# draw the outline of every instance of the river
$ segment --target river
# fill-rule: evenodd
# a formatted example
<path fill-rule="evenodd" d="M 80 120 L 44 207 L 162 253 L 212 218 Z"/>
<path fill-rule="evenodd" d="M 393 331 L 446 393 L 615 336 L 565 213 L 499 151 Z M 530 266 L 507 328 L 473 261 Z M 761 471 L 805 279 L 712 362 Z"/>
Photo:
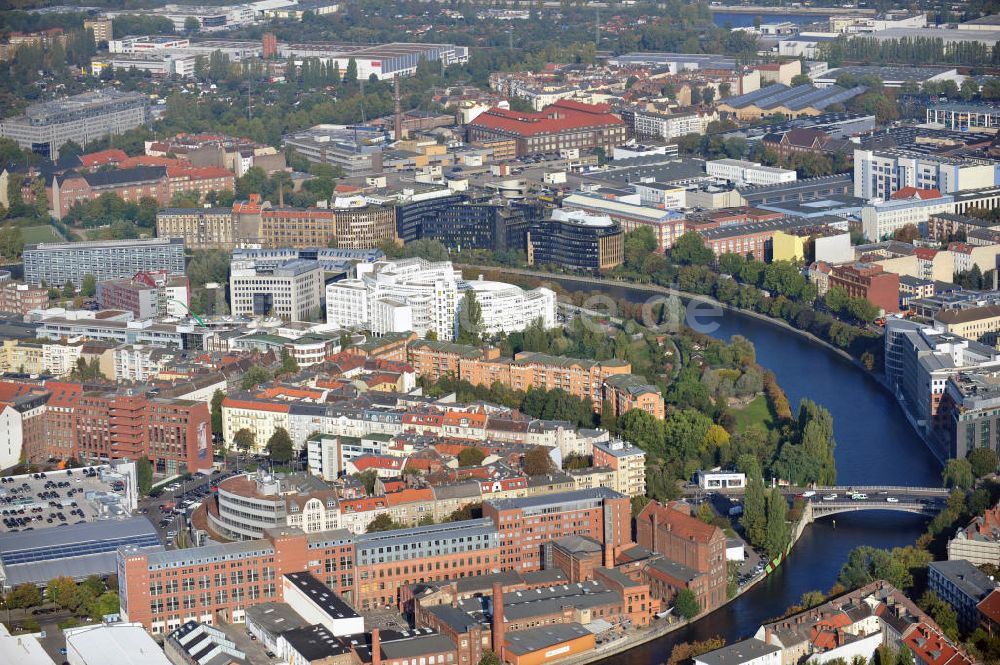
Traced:
<path fill-rule="evenodd" d="M 762 23 L 774 23 L 789 22 L 797 24 L 824 23 L 828 22 L 829 17 L 818 14 L 800 14 L 788 13 L 788 10 L 772 9 L 770 14 L 764 11 L 757 14 L 745 13 L 713 12 L 712 17 L 714 24 L 720 27 L 728 26 L 732 28 L 753 26 L 755 18 L 760 18 Z"/>
<path fill-rule="evenodd" d="M 875 484 L 925 486 L 940 486 L 940 466 L 908 424 L 894 399 L 871 377 L 855 365 L 822 346 L 765 321 L 732 312 L 727 312 L 714 320 L 719 326 L 708 334 L 727 340 L 734 334 L 742 335 L 754 342 L 758 363 L 774 372 L 795 411 L 801 398 L 810 398 L 831 411 L 834 423 L 838 484 Z M 820 520 L 807 529 L 788 559 L 777 572 L 733 602 L 702 619 L 690 627 L 601 662 L 613 665 L 658 665 L 666 661 L 674 643 L 720 635 L 730 642 L 750 636 L 763 622 L 780 614 L 809 590 L 830 590 L 849 551 L 860 544 L 889 548 L 913 543 L 925 528 L 925 518 L 897 513 L 875 513 L 841 514 L 835 521 Z M 643 303 L 651 293 L 622 286 L 598 286 L 549 277 L 569 290 L 599 291 L 614 298 Z"/>

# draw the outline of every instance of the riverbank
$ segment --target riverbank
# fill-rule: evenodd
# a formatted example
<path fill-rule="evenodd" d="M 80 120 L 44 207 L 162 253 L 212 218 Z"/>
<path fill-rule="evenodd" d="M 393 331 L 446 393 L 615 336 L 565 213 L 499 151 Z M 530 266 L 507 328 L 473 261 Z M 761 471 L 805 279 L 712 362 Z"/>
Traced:
<path fill-rule="evenodd" d="M 653 294 L 673 296 L 685 301 L 695 301 L 759 321 L 787 332 L 791 332 L 801 338 L 834 354 L 839 358 L 848 362 L 870 379 L 895 402 L 899 405 L 908 427 L 917 437 L 941 467 L 946 463 L 948 456 L 930 439 L 922 433 L 907 410 L 899 404 L 894 392 L 885 381 L 883 374 L 867 368 L 853 355 L 808 331 L 797 328 L 785 321 L 754 311 L 741 308 L 721 302 L 710 296 L 688 292 L 658 285 L 582 275 L 557 275 L 545 272 L 518 268 L 505 268 L 464 264 L 456 264 L 459 268 L 483 271 L 494 270 L 536 279 L 543 282 L 547 279 L 553 282 L 572 282 L 640 291 Z"/>

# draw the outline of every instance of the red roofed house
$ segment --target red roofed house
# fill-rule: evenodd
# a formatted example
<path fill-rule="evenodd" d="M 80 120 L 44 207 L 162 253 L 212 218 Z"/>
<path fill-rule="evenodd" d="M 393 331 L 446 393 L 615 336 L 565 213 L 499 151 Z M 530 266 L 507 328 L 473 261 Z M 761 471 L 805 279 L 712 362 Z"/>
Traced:
<path fill-rule="evenodd" d="M 367 454 L 355 458 L 347 462 L 345 466 L 345 471 L 347 475 L 352 475 L 373 469 L 378 477 L 389 478 L 394 478 L 399 477 L 406 463 L 406 458 L 402 457 L 386 456 Z"/>
<path fill-rule="evenodd" d="M 991 635 L 1000 634 L 1000 590 L 995 589 L 981 601 L 976 605 L 980 615 L 980 625 Z"/>
<path fill-rule="evenodd" d="M 115 165 L 119 166 L 128 159 L 128 155 L 120 149 L 109 149 L 78 156 L 81 166 L 86 169 L 96 168 L 107 165 Z"/>
<path fill-rule="evenodd" d="M 521 112 L 495 107 L 479 115 L 467 125 L 468 141 L 473 142 L 486 142 L 512 139 L 516 141 L 516 152 L 517 156 L 575 148 L 584 150 L 600 148 L 610 152 L 614 147 L 623 144 L 626 139 L 626 125 L 620 118 L 610 112 L 610 106 L 604 104 L 590 105 L 568 100 L 561 100 L 537 112 Z"/>
<path fill-rule="evenodd" d="M 654 552 L 662 554 L 672 562 L 707 576 L 705 588 L 696 592 L 702 610 L 712 610 L 726 601 L 727 593 L 726 537 L 723 531 L 692 516 L 686 504 L 662 504 L 653 500 L 636 519 L 636 537 L 638 545 Z"/>
<path fill-rule="evenodd" d="M 921 622 L 903 638 L 903 642 L 908 648 L 912 654 L 915 662 L 921 665 L 972 665 L 974 661 L 937 630 L 925 622 Z"/>

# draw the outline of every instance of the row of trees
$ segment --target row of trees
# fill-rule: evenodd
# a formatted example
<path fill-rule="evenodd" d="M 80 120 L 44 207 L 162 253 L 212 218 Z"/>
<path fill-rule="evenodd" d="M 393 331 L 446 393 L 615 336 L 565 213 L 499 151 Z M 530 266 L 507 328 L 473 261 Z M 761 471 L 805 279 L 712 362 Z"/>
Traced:
<path fill-rule="evenodd" d="M 278 426 L 265 444 L 268 455 L 272 462 L 279 464 L 284 464 L 293 459 L 294 455 L 293 443 L 287 430 Z M 247 428 L 242 428 L 234 434 L 233 443 L 238 450 L 245 453 L 254 449 L 256 445 L 256 432 Z"/>
<path fill-rule="evenodd" d="M 53 603 L 61 608 L 80 615 L 85 615 L 96 621 L 109 614 L 116 614 L 119 610 L 119 598 L 116 591 L 108 587 L 104 580 L 96 576 L 91 576 L 79 584 L 72 577 L 58 577 L 49 581 L 44 593 L 34 584 L 22 584 L 15 587 L 3 598 L 7 608 L 30 610 L 41 606 L 46 602 Z"/>
<path fill-rule="evenodd" d="M 747 539 L 753 546 L 763 551 L 772 559 L 784 553 L 790 540 L 790 530 L 788 522 L 788 501 L 777 487 L 766 491 L 760 472 L 757 471 L 748 476 L 748 482 L 744 500 L 744 512 L 741 518 L 741 524 Z"/>

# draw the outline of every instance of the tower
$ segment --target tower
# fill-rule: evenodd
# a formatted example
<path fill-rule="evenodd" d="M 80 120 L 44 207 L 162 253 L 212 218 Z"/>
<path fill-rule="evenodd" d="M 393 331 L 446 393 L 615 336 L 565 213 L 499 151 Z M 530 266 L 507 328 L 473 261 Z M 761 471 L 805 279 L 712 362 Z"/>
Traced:
<path fill-rule="evenodd" d="M 380 633 L 378 628 L 373 628 L 371 631 L 371 661 L 372 665 L 381 665 Z"/>
<path fill-rule="evenodd" d="M 399 74 L 394 74 L 394 139 L 398 141 L 402 140 L 403 136 L 401 102 Z"/>
<path fill-rule="evenodd" d="M 492 624 L 491 628 L 492 634 L 492 649 L 497 655 L 501 662 L 504 662 L 504 656 L 505 626 L 503 616 L 503 592 L 501 583 L 497 582 L 493 583 L 492 600 Z"/>

